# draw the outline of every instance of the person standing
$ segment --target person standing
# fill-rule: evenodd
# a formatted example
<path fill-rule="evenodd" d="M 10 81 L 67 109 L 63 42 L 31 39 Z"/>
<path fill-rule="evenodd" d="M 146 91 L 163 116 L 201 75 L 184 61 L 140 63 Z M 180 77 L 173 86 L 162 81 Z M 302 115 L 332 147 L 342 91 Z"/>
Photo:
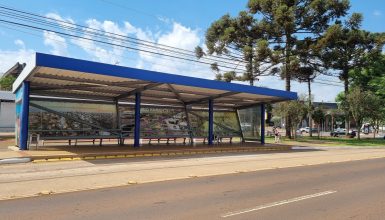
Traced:
<path fill-rule="evenodd" d="M 280 136 L 279 138 L 280 135 L 277 127 L 274 127 L 273 130 L 275 138 L 275 143 L 279 143 L 280 141 Z"/>

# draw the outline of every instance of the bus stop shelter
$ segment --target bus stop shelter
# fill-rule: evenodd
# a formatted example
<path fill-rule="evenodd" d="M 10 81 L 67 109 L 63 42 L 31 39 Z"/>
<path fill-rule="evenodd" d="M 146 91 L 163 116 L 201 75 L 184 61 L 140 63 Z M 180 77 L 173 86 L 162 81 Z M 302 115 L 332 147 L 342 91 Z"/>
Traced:
<path fill-rule="evenodd" d="M 139 147 L 144 139 L 171 139 L 181 138 L 192 143 L 200 138 L 210 146 L 222 138 L 238 137 L 243 141 L 258 141 L 264 143 L 265 104 L 297 99 L 297 93 L 279 90 L 218 81 L 119 66 L 40 53 L 36 53 L 13 84 L 13 91 L 16 95 L 16 142 L 21 150 L 27 150 L 31 139 L 36 135 L 43 140 L 68 140 L 116 138 L 119 144 L 123 145 L 125 139 L 132 139 L 134 147 Z"/>

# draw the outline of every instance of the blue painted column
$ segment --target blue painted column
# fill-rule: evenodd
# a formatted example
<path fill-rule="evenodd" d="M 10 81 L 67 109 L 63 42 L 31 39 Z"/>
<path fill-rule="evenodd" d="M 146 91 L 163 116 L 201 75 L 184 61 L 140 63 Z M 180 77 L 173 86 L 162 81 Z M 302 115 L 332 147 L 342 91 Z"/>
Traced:
<path fill-rule="evenodd" d="M 261 104 L 261 144 L 265 144 L 265 104 Z"/>
<path fill-rule="evenodd" d="M 209 118 L 208 135 L 208 145 L 213 145 L 213 136 L 214 138 L 213 132 L 214 134 L 213 128 L 214 114 L 213 105 L 213 101 L 211 98 L 209 101 Z"/>
<path fill-rule="evenodd" d="M 22 85 L 22 100 L 20 116 L 20 142 L 19 149 L 22 150 L 27 150 L 28 148 L 28 134 L 29 114 L 29 99 L 30 87 L 30 83 L 26 81 L 24 81 Z"/>
<path fill-rule="evenodd" d="M 142 93 L 138 92 L 136 93 L 135 94 L 135 118 L 134 135 L 134 147 L 139 147 L 140 145 L 140 117 L 141 99 L 141 94 Z"/>

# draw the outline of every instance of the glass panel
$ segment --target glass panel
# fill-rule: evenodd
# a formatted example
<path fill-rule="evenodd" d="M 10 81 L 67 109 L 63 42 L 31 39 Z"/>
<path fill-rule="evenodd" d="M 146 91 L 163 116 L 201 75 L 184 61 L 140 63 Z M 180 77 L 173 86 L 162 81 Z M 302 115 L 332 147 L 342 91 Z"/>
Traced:
<path fill-rule="evenodd" d="M 236 112 L 214 112 L 214 136 L 241 136 L 240 129 L 238 121 L 236 117 Z M 208 137 L 208 110 L 190 110 L 189 114 L 194 137 Z"/>
<path fill-rule="evenodd" d="M 35 100 L 30 102 L 38 105 L 51 110 L 52 111 L 46 111 L 39 108 L 30 106 L 29 121 L 29 126 L 30 132 L 38 133 L 44 136 L 85 136 L 106 135 L 110 135 L 116 127 L 116 121 L 115 106 L 112 104 L 105 104 L 85 103 L 61 101 L 37 101 Z M 101 127 L 99 129 L 92 126 Z"/>
<path fill-rule="evenodd" d="M 261 108 L 258 104 L 258 106 L 256 106 L 244 109 L 238 110 L 239 118 L 244 138 L 244 139 L 255 140 L 260 140 L 261 124 Z"/>
<path fill-rule="evenodd" d="M 214 112 L 214 134 L 217 136 L 228 136 L 226 137 L 235 136 L 240 137 L 241 135 L 240 128 L 237 117 L 236 112 Z"/>
<path fill-rule="evenodd" d="M 173 136 L 188 136 L 188 126 L 186 116 L 184 110 L 179 108 L 173 108 L 151 107 L 141 107 L 141 137 L 150 137 Z M 120 106 L 121 126 L 124 131 L 128 132 L 133 133 L 135 124 L 134 119 L 134 106 Z"/>
<path fill-rule="evenodd" d="M 189 112 L 188 112 L 191 125 L 192 132 L 194 137 L 207 137 L 208 135 L 208 111 L 200 110 L 189 110 Z"/>
<path fill-rule="evenodd" d="M 22 100 L 23 90 L 23 86 L 21 86 L 16 92 L 16 97 L 15 101 L 16 105 L 16 114 L 15 129 L 15 133 L 16 141 L 15 139 L 16 145 L 20 146 L 20 124 L 21 116 Z"/>

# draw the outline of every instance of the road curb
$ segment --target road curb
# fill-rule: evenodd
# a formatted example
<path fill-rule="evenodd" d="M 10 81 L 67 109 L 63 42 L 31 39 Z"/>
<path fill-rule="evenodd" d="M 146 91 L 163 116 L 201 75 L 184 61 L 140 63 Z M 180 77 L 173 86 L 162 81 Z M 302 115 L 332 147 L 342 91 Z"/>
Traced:
<path fill-rule="evenodd" d="M 243 148 L 221 149 L 207 149 L 185 150 L 172 150 L 162 151 L 144 152 L 134 152 L 126 153 L 128 152 L 105 153 L 102 154 L 98 153 L 93 154 L 73 155 L 63 155 L 41 156 L 31 156 L 30 160 L 34 163 L 50 162 L 65 161 L 86 160 L 107 159 L 137 158 L 146 157 L 155 157 L 192 155 L 206 154 L 227 153 L 255 152 L 260 152 L 283 151 L 288 151 L 292 149 L 292 146 L 281 146 L 279 147 L 269 147 L 247 148 Z"/>
<path fill-rule="evenodd" d="M 12 164 L 23 163 L 27 163 L 32 161 L 32 158 L 24 157 L 20 157 L 22 158 L 12 158 L 0 159 L 0 164 Z"/>

